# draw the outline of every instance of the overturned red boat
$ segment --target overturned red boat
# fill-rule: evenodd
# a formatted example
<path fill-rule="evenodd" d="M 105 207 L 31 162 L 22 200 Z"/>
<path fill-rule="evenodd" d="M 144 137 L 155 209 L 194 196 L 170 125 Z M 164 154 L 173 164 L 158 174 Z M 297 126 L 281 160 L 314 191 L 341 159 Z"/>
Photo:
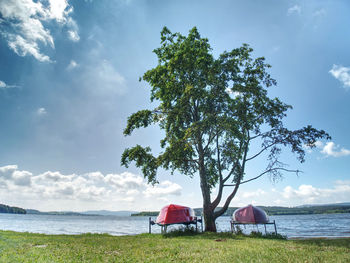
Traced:
<path fill-rule="evenodd" d="M 195 223 L 197 219 L 196 219 L 194 211 L 192 208 L 173 204 L 171 204 L 162 208 L 157 218 L 155 223 L 159 225 L 181 224 L 188 224 Z"/>
<path fill-rule="evenodd" d="M 240 208 L 234 211 L 233 216 L 233 221 L 235 222 L 246 223 L 259 224 L 263 224 L 268 223 L 269 219 L 265 211 L 257 207 L 250 205 L 248 205 L 248 206 Z"/>

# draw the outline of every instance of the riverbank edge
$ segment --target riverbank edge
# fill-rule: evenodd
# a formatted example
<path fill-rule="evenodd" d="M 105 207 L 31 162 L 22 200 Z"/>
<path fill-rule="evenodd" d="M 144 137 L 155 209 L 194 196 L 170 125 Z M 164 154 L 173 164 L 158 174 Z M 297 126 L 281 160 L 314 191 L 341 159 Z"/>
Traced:
<path fill-rule="evenodd" d="M 46 233 L 34 232 L 22 231 L 24 232 L 19 231 L 0 229 L 0 235 L 2 232 L 6 232 L 22 234 L 52 236 L 57 236 L 77 237 L 87 235 L 97 235 L 115 237 L 134 237 L 148 235 L 153 236 L 162 236 L 162 234 L 158 233 L 152 233 L 150 234 L 146 232 L 142 233 L 134 234 L 129 234 L 115 235 L 108 233 L 87 232 L 83 233 L 75 234 L 52 234 Z M 350 235 L 348 236 L 309 236 L 289 237 L 287 235 L 285 240 L 324 240 L 347 239 L 350 239 Z M 230 232 L 218 232 L 212 234 L 223 235 L 230 235 L 230 233 L 233 237 L 236 236 L 236 235 Z M 197 232 L 199 233 L 192 236 L 194 236 L 198 235 L 205 234 L 205 232 Z M 248 235 L 237 235 L 239 236 L 254 238 Z"/>

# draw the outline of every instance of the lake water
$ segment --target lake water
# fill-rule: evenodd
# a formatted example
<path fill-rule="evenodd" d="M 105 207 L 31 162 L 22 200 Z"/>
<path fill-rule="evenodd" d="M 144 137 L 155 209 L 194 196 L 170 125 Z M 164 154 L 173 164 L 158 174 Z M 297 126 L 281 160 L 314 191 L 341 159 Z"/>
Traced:
<path fill-rule="evenodd" d="M 26 232 L 52 234 L 71 234 L 94 233 L 108 233 L 112 235 L 132 235 L 148 232 L 148 217 L 129 217 L 107 216 L 73 216 L 51 215 L 38 215 L 28 214 L 24 215 L 10 214 L 0 214 L 0 230 L 10 230 L 20 232 Z M 270 220 L 276 220 L 278 234 L 286 235 L 289 238 L 322 237 L 350 237 L 350 214 L 326 214 L 324 215 L 296 215 L 270 216 Z M 220 217 L 217 221 L 217 225 L 218 231 L 230 231 L 230 217 Z M 256 231 L 256 226 L 247 226 L 246 228 L 242 227 L 244 232 L 248 233 L 253 230 Z M 152 232 L 156 233 L 160 232 L 160 226 L 152 226 Z M 267 230 L 273 232 L 273 225 L 267 225 Z M 264 233 L 264 228 L 261 224 L 258 229 Z"/>

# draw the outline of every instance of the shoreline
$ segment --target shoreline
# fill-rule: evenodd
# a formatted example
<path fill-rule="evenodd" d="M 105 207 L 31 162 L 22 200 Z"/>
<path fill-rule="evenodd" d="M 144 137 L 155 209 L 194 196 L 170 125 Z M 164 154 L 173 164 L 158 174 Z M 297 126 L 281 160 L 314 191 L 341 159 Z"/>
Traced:
<path fill-rule="evenodd" d="M 344 239 L 350 239 L 350 235 L 348 236 L 317 236 L 297 237 L 287 237 L 287 240 L 327 240 Z"/>

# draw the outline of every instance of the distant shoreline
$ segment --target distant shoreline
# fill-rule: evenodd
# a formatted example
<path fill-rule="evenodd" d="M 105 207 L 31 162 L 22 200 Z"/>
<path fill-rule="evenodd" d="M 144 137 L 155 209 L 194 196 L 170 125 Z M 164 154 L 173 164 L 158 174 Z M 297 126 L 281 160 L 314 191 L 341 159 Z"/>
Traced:
<path fill-rule="evenodd" d="M 340 204 L 318 205 L 312 206 L 290 207 L 266 206 L 257 206 L 264 210 L 269 216 L 284 215 L 300 215 L 323 214 L 339 214 L 350 213 L 350 203 L 343 203 L 345 204 Z M 159 211 L 143 211 L 143 212 L 135 213 L 130 216 L 157 216 L 159 213 Z M 229 207 L 223 216 L 232 216 L 233 212 L 239 207 Z M 202 213 L 202 208 L 196 208 L 194 209 L 196 216 L 200 216 Z"/>
<path fill-rule="evenodd" d="M 323 236 L 307 237 L 287 237 L 287 240 L 326 240 L 343 239 L 350 239 L 350 233 L 349 236 Z"/>
<path fill-rule="evenodd" d="M 323 214 L 339 214 L 350 213 L 350 202 L 346 203 L 340 203 L 321 205 L 306 205 L 294 207 L 268 206 L 257 206 L 264 210 L 269 216 L 284 215 L 300 215 Z M 101 210 L 80 212 L 64 211 L 60 211 L 42 212 L 38 210 L 30 209 L 25 209 L 17 207 L 13 207 L 2 204 L 0 204 L 0 213 L 21 214 L 30 214 L 53 215 L 61 215 L 92 216 L 96 216 L 100 215 L 109 216 L 157 216 L 159 213 L 159 211 L 143 211 L 139 212 L 135 211 L 115 211 Z M 233 212 L 239 207 L 229 207 L 223 216 L 232 216 Z M 200 216 L 202 213 L 202 208 L 194 208 L 196 216 Z"/>

